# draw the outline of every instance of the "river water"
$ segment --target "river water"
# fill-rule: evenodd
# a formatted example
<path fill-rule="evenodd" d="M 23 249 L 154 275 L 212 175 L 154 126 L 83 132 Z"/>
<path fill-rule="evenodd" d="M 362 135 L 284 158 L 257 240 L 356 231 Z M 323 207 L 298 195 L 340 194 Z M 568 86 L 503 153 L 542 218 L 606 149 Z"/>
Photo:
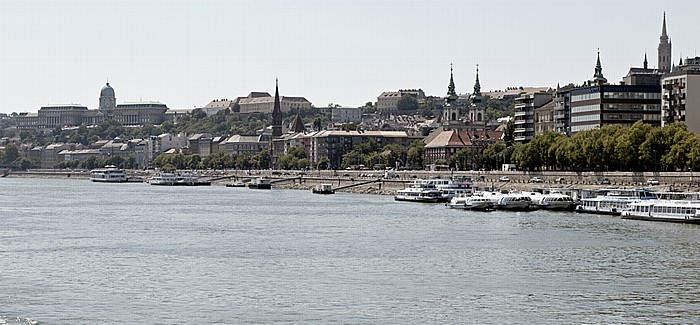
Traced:
<path fill-rule="evenodd" d="M 308 191 L 207 187 L 161 187 L 142 184 L 97 184 L 86 180 L 0 178 L 0 324 L 226 324 L 249 323 L 354 323 L 380 324 L 437 323 L 520 324 L 595 323 L 694 323 L 700 319 L 700 226 L 624 220 L 614 217 L 552 212 L 484 213 L 451 210 L 442 205 L 395 202 L 392 197 L 340 193 L 329 196 L 313 195 Z"/>

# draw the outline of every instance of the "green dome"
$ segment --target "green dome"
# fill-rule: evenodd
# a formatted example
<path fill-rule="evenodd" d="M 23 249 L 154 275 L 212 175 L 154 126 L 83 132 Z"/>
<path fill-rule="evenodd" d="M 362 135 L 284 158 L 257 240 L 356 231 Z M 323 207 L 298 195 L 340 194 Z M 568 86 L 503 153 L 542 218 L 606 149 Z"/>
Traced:
<path fill-rule="evenodd" d="M 106 85 L 102 88 L 100 93 L 100 97 L 115 97 L 115 93 L 113 88 L 108 84 L 110 83 L 106 83 Z"/>

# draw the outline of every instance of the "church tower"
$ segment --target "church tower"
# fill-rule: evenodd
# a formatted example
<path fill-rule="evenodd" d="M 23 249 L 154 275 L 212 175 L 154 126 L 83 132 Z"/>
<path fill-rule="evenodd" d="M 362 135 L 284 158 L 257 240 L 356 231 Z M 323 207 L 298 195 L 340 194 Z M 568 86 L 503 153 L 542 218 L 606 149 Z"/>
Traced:
<path fill-rule="evenodd" d="M 278 89 L 278 81 L 276 78 L 276 85 L 274 101 L 274 105 L 272 115 L 272 137 L 280 137 L 282 134 L 282 116 L 280 100 Z"/>
<path fill-rule="evenodd" d="M 114 89 L 109 85 L 108 81 L 105 86 L 101 90 L 99 100 L 99 110 L 108 111 L 113 111 L 116 107 L 116 99 Z"/>
<path fill-rule="evenodd" d="M 479 78 L 479 68 L 477 64 L 476 71 L 476 77 L 473 94 L 469 97 L 471 103 L 469 113 L 469 117 L 471 124 L 476 125 L 481 125 L 485 124 L 485 116 L 484 99 L 481 93 L 481 88 Z"/>
<path fill-rule="evenodd" d="M 663 19 L 662 32 L 660 38 L 660 42 L 658 48 L 658 66 L 659 72 L 663 73 L 667 73 L 671 71 L 671 65 L 672 45 L 667 34 L 665 13 L 664 11 Z"/>
<path fill-rule="evenodd" d="M 593 85 L 600 85 L 607 84 L 607 80 L 604 76 L 602 72 L 602 67 L 600 59 L 600 52 L 598 51 L 596 67 L 595 68 L 593 78 L 591 81 L 592 86 Z"/>
<path fill-rule="evenodd" d="M 451 63 L 450 72 L 450 79 L 448 87 L 447 97 L 445 99 L 445 103 L 443 111 L 443 128 L 447 130 L 456 127 L 460 124 L 460 111 L 457 102 L 458 96 L 455 90 L 455 86 L 453 78 L 453 69 Z"/>

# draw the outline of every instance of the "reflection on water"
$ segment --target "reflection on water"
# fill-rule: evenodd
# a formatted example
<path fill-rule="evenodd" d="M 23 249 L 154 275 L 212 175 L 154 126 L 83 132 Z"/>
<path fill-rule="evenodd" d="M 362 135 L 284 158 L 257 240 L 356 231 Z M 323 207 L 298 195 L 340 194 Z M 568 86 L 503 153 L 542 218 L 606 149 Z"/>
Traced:
<path fill-rule="evenodd" d="M 10 324 L 24 324 L 36 319 L 42 324 L 126 323 L 332 323 L 652 323 L 687 323 L 700 319 L 698 263 L 699 226 L 623 220 L 615 217 L 550 212 L 484 213 L 455 210 L 439 205 L 394 202 L 392 197 L 338 193 L 330 196 L 311 195 L 310 191 L 275 190 L 265 191 L 221 187 L 159 187 L 140 184 L 97 184 L 82 180 L 9 179 L 1 179 L 0 256 L 0 319 Z"/>

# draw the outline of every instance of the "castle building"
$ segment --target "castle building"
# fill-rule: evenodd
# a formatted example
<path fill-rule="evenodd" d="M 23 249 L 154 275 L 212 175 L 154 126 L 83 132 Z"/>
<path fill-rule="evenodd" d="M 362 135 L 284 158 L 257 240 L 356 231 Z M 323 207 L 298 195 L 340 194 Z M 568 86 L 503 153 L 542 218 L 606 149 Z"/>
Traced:
<path fill-rule="evenodd" d="M 397 91 L 382 92 L 377 98 L 376 106 L 378 111 L 381 115 L 386 116 L 399 113 L 398 104 L 399 100 L 404 96 L 413 96 L 417 100 L 419 104 L 425 102 L 426 96 L 422 89 L 400 89 Z"/>

